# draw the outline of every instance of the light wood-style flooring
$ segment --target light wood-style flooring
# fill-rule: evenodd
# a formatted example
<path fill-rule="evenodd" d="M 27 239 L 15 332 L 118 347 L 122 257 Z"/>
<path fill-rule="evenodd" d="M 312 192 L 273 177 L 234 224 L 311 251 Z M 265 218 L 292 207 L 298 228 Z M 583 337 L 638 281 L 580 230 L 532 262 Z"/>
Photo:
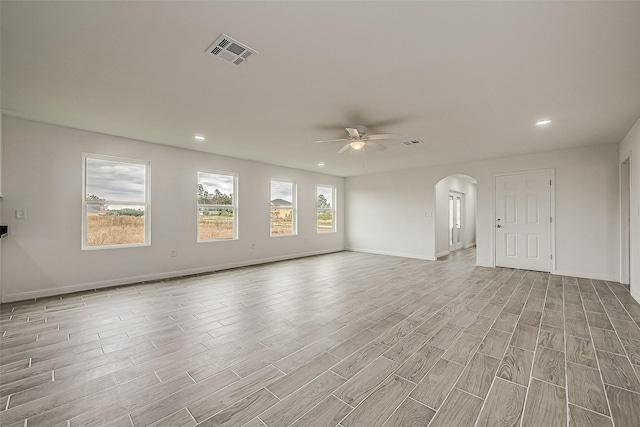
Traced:
<path fill-rule="evenodd" d="M 475 250 L 464 250 L 437 262 L 345 252 L 194 276 L 2 305 L 0 316 L 0 425 L 5 426 L 95 426 L 128 427 L 134 426 L 357 427 L 467 426 L 580 427 L 592 426 L 633 427 L 640 425 L 640 308 L 622 284 L 515 270 L 475 267 Z"/>

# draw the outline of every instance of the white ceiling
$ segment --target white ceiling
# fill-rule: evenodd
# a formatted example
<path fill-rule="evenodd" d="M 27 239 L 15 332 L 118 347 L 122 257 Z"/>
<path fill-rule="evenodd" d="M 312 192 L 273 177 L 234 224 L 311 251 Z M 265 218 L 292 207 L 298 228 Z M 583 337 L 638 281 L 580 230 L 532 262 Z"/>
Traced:
<path fill-rule="evenodd" d="M 5 113 L 61 125 L 247 159 L 344 176 L 598 144 L 619 142 L 640 115 L 640 2 L 181 2 L 1 2 L 1 107 Z M 402 139 L 385 142 L 389 150 L 336 154 L 341 144 L 312 144 L 314 140 L 346 137 L 345 126 L 367 125 L 372 133 L 402 133 Z M 202 53 L 223 32 L 259 51 L 259 55 L 238 68 Z M 401 141 L 418 138 L 426 144 L 412 148 L 401 145 Z M 543 129 L 533 126 L 539 118 L 552 118 L 553 124 Z M 192 140 L 195 133 L 207 135 L 205 143 Z"/>

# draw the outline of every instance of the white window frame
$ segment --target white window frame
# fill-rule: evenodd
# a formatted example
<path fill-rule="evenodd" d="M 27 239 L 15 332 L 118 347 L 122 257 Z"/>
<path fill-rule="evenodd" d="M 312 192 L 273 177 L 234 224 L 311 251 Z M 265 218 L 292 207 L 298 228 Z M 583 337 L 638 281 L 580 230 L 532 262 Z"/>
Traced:
<path fill-rule="evenodd" d="M 336 222 L 337 218 L 336 213 L 337 213 L 336 206 L 336 195 L 337 191 L 336 186 L 332 185 L 318 184 L 316 187 L 316 234 L 321 235 L 335 233 L 337 232 L 337 227 Z M 317 208 L 317 204 L 318 190 L 320 187 L 325 188 L 332 188 L 332 197 L 330 201 L 331 208 Z M 317 217 L 322 211 L 331 211 L 332 215 L 332 227 L 331 231 L 319 232 L 318 227 Z"/>
<path fill-rule="evenodd" d="M 196 174 L 196 231 L 197 243 L 217 242 L 238 240 L 238 197 L 237 193 L 238 185 L 238 177 L 237 173 L 231 172 L 213 170 L 199 169 Z M 203 173 L 215 175 L 220 175 L 231 176 L 233 180 L 232 205 L 200 204 L 197 195 L 197 187 L 199 184 L 199 173 Z M 231 238 L 200 239 L 199 230 L 199 219 L 200 221 L 199 211 L 201 207 L 210 208 L 229 209 L 233 209 L 233 230 Z"/>
<path fill-rule="evenodd" d="M 149 161 L 89 153 L 83 153 L 82 160 L 82 215 L 81 250 L 96 250 L 121 248 L 142 247 L 151 245 L 151 197 L 150 193 L 151 181 L 151 165 Z M 107 200 L 97 203 L 86 200 L 86 194 L 87 172 L 86 167 L 88 159 L 105 160 L 115 162 L 143 165 L 145 166 L 145 201 L 129 201 Z M 138 206 L 143 205 L 145 210 L 144 214 L 145 240 L 143 243 L 126 244 L 91 246 L 87 246 L 87 206 L 100 203 L 110 205 L 119 205 Z"/>
<path fill-rule="evenodd" d="M 297 185 L 296 181 L 285 179 L 271 178 L 269 182 L 269 229 L 270 237 L 286 237 L 297 236 L 298 232 L 297 227 Z M 273 234 L 271 231 L 271 200 L 273 200 L 272 189 L 272 182 L 292 183 L 292 204 L 291 208 L 292 210 L 291 214 L 292 218 L 292 230 L 291 234 Z"/>

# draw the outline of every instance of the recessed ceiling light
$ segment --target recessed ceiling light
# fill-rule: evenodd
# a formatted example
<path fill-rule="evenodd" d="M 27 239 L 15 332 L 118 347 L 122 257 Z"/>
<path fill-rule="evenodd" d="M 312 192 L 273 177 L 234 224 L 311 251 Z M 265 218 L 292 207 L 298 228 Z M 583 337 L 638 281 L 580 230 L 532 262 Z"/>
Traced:
<path fill-rule="evenodd" d="M 206 140 L 206 137 L 201 135 L 196 135 L 195 134 L 194 139 L 198 141 L 202 141 Z"/>
<path fill-rule="evenodd" d="M 317 166 L 322 167 L 326 166 L 325 165 L 325 163 L 323 162 L 319 162 L 318 161 Z"/>
<path fill-rule="evenodd" d="M 539 120 L 535 123 L 536 125 L 537 126 L 545 126 L 550 124 L 551 122 L 551 120 L 549 119 L 541 119 L 543 120 Z"/>

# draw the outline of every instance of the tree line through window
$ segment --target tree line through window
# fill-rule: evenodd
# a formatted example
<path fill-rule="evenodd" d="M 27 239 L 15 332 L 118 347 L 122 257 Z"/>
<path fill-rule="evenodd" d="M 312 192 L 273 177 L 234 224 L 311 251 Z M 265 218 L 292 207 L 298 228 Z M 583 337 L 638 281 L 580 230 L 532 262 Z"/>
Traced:
<path fill-rule="evenodd" d="M 317 187 L 317 233 L 326 233 L 335 232 L 335 188 L 332 186 L 318 186 Z"/>
<path fill-rule="evenodd" d="M 271 180 L 270 215 L 270 232 L 271 236 L 280 236 L 293 235 L 297 234 L 296 201 L 296 186 L 295 182 Z"/>
<path fill-rule="evenodd" d="M 237 210 L 235 190 L 237 180 L 235 174 L 198 172 L 198 188 L 197 192 L 198 208 L 198 241 L 225 240 L 233 239 L 237 238 Z"/>
<path fill-rule="evenodd" d="M 150 245 L 150 193 L 149 188 L 150 162 L 86 154 L 83 157 L 83 234 L 82 249 L 88 249 Z M 237 173 L 197 171 L 197 241 L 202 242 L 238 239 Z M 294 181 L 270 180 L 270 236 L 289 236 L 297 234 L 297 187 Z M 316 189 L 317 219 L 317 234 L 335 232 L 335 187 L 327 185 L 318 185 Z"/>
<path fill-rule="evenodd" d="M 150 209 L 148 183 L 149 163 L 134 160 L 114 159 L 101 156 L 85 156 L 84 161 L 83 240 L 82 247 L 86 249 L 124 245 L 133 246 L 150 245 L 149 228 L 149 217 Z"/>

